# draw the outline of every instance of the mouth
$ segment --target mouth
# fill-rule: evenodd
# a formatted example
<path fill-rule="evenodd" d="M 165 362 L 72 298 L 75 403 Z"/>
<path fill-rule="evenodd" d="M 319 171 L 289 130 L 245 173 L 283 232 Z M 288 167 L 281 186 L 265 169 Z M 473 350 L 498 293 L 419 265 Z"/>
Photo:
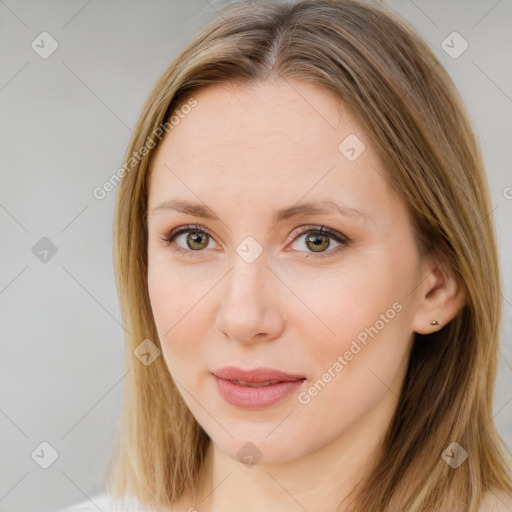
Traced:
<path fill-rule="evenodd" d="M 225 401 L 233 406 L 245 409 L 257 409 L 269 407 L 293 395 L 303 384 L 306 380 L 305 376 L 288 374 L 276 370 L 265 368 L 260 368 L 248 371 L 232 367 L 228 367 L 211 373 L 216 381 L 218 392 Z"/>
<path fill-rule="evenodd" d="M 290 382 L 305 379 L 305 375 L 292 374 L 286 373 L 276 369 L 260 367 L 246 370 L 236 367 L 232 366 L 221 368 L 212 372 L 215 376 L 226 380 L 235 381 L 241 385 L 252 384 L 262 384 L 267 385 L 282 382 Z"/>

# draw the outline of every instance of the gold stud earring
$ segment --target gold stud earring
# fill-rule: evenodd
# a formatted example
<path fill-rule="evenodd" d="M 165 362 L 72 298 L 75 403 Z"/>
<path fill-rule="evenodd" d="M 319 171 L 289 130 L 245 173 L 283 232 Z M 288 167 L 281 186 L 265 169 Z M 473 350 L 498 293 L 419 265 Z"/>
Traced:
<path fill-rule="evenodd" d="M 437 326 L 435 325 L 440 325 L 438 321 L 436 319 L 432 319 L 430 322 L 430 325 Z"/>

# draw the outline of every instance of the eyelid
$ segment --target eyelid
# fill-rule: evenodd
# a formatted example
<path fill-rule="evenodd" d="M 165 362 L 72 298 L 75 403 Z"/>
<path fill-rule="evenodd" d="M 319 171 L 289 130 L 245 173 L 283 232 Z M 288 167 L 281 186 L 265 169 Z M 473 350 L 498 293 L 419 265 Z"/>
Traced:
<path fill-rule="evenodd" d="M 210 231 L 206 228 L 200 225 L 184 225 L 173 229 L 164 237 L 170 241 L 179 234 L 189 231 L 202 231 L 208 234 L 212 238 L 214 238 Z"/>
<path fill-rule="evenodd" d="M 304 225 L 298 227 L 290 233 L 290 237 L 293 241 L 297 239 L 297 237 L 305 233 L 310 232 L 315 232 L 329 235 L 336 240 L 341 243 L 349 243 L 350 241 L 346 236 L 339 232 L 325 226 L 317 225 Z"/>

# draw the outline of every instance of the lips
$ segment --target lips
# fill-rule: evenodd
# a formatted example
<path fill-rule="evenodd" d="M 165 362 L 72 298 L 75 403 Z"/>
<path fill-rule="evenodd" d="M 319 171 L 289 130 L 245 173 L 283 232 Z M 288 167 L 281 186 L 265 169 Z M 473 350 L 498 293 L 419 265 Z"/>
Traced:
<path fill-rule="evenodd" d="M 260 409 L 272 406 L 290 397 L 305 385 L 306 379 L 304 375 L 290 374 L 269 368 L 255 368 L 251 370 L 244 370 L 234 367 L 225 367 L 211 372 L 216 382 L 217 389 L 221 397 L 232 406 L 245 409 Z"/>
<path fill-rule="evenodd" d="M 244 370 L 236 367 L 225 367 L 211 372 L 215 375 L 220 378 L 231 381 L 237 384 L 246 386 L 257 387 L 275 384 L 281 382 L 291 382 L 305 379 L 305 375 L 290 374 L 274 369 L 261 367 L 248 370 Z"/>

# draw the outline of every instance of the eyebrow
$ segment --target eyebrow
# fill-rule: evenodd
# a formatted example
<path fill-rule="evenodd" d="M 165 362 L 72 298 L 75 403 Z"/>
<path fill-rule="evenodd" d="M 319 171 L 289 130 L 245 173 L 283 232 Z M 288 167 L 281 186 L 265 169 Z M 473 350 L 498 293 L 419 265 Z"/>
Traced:
<path fill-rule="evenodd" d="M 366 221 L 373 220 L 370 215 L 366 212 L 340 204 L 330 200 L 327 200 L 316 203 L 310 202 L 294 205 L 273 211 L 273 224 L 278 223 L 291 218 L 322 214 L 335 213 L 345 216 L 356 217 Z M 205 219 L 216 220 L 220 220 L 219 216 L 209 207 L 205 204 L 192 202 L 176 199 L 161 202 L 150 211 L 150 215 L 166 211 L 174 211 Z"/>

